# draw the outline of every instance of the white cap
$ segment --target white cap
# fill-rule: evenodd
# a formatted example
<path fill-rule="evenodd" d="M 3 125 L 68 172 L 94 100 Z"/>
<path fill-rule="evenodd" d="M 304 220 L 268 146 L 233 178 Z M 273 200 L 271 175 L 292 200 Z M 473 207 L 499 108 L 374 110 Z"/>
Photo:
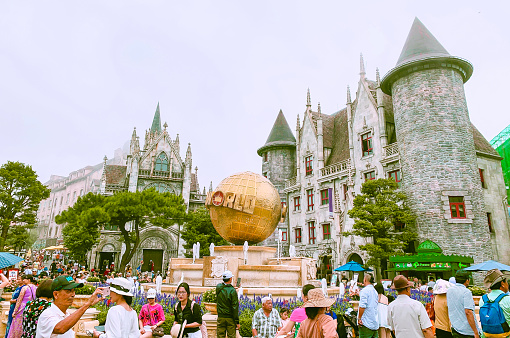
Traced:
<path fill-rule="evenodd" d="M 233 275 L 231 271 L 228 270 L 224 271 L 224 272 L 222 276 L 223 279 L 229 279 L 233 277 Z"/>
<path fill-rule="evenodd" d="M 157 294 L 156 290 L 154 288 L 150 288 L 152 289 L 149 289 L 147 293 L 147 297 L 148 299 L 151 298 L 156 298 L 156 294 Z"/>

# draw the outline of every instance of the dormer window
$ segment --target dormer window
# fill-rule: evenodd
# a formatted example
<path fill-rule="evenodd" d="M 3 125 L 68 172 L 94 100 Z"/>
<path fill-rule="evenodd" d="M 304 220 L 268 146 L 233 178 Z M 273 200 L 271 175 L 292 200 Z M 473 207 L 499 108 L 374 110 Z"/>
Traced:
<path fill-rule="evenodd" d="M 362 148 L 363 156 L 367 156 L 372 154 L 373 152 L 372 140 L 372 136 L 371 132 L 369 132 L 362 135 L 361 136 Z"/>

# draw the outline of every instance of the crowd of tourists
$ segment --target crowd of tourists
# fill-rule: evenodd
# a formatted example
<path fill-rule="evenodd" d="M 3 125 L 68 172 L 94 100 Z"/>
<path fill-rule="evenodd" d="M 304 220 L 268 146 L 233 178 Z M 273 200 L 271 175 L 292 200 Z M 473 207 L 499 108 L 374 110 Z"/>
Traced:
<path fill-rule="evenodd" d="M 510 309 L 509 284 L 501 271 L 496 269 L 488 272 L 484 280 L 484 287 L 490 291 L 480 299 L 480 321 L 476 319 L 474 298 L 468 287 L 471 277 L 469 272 L 461 270 L 456 273 L 455 278 L 448 281 L 440 279 L 428 285 L 434 294 L 433 301 L 425 306 L 420 302 L 411 298 L 411 289 L 417 286 L 401 274 L 394 278 L 390 287 L 398 292 L 396 298 L 385 295 L 385 290 L 381 283 L 375 283 L 372 274 L 364 275 L 363 284 L 359 291 L 359 308 L 354 321 L 350 324 L 360 338 L 456 337 L 510 337 Z M 164 335 L 162 326 L 165 322 L 165 315 L 162 306 L 156 302 L 157 289 L 148 289 L 147 301 L 138 314 L 131 306 L 133 298 L 133 282 L 123 277 L 114 277 L 108 287 L 98 287 L 83 306 L 71 313 L 67 311 L 73 302 L 76 288 L 82 287 L 83 283 L 68 275 L 60 275 L 52 279 L 40 279 L 37 287 L 33 274 L 24 274 L 20 279 L 20 285 L 13 293 L 5 338 L 70 338 L 76 336 L 72 329 L 88 308 L 109 296 L 114 305 L 108 309 L 105 326 L 89 333 L 95 338 L 146 338 Z M 261 308 L 254 313 L 252 320 L 252 337 L 261 338 L 346 338 L 344 323 L 348 316 L 334 313 L 331 309 L 336 300 L 325 296 L 321 289 L 308 284 L 302 288 L 303 305 L 291 312 L 287 309 L 275 310 L 271 297 L 261 298 Z M 191 300 L 189 284 L 183 282 L 178 285 L 176 292 L 177 302 L 173 309 L 175 321 L 171 331 L 172 337 L 202 338 L 207 336 L 200 305 Z M 236 289 L 232 284 L 233 274 L 226 270 L 223 274 L 223 282 L 216 285 L 217 311 L 217 337 L 234 338 L 240 327 L 239 316 L 239 302 Z M 4 275 L 0 273 L 0 288 L 6 287 L 10 283 Z"/>

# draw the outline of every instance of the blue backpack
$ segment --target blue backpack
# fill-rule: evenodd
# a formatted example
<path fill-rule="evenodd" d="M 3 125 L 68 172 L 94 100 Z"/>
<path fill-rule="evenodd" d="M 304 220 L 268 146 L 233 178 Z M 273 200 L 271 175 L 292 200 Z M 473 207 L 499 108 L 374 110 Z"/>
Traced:
<path fill-rule="evenodd" d="M 510 327 L 507 323 L 502 310 L 499 303 L 506 294 L 500 294 L 495 300 L 491 302 L 488 298 L 487 294 L 482 296 L 484 304 L 479 310 L 480 320 L 482 327 L 483 332 L 488 333 L 495 334 L 499 334 L 506 333 L 510 331 Z"/>

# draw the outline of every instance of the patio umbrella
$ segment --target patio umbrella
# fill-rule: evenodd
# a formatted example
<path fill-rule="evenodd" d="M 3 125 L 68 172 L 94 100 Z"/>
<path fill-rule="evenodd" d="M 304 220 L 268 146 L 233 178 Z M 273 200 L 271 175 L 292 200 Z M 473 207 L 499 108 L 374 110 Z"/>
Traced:
<path fill-rule="evenodd" d="M 355 272 L 366 271 L 372 271 L 374 270 L 364 268 L 358 263 L 354 261 L 351 261 L 333 270 L 336 271 L 351 271 Z"/>
<path fill-rule="evenodd" d="M 489 260 L 487 261 L 473 265 L 464 269 L 464 270 L 469 271 L 488 271 L 494 269 L 498 269 L 501 271 L 510 271 L 510 266 L 503 264 L 493 260 Z"/>
<path fill-rule="evenodd" d="M 0 252 L 0 269 L 3 268 L 13 265 L 23 260 L 23 259 L 15 255 L 5 252 Z"/>

